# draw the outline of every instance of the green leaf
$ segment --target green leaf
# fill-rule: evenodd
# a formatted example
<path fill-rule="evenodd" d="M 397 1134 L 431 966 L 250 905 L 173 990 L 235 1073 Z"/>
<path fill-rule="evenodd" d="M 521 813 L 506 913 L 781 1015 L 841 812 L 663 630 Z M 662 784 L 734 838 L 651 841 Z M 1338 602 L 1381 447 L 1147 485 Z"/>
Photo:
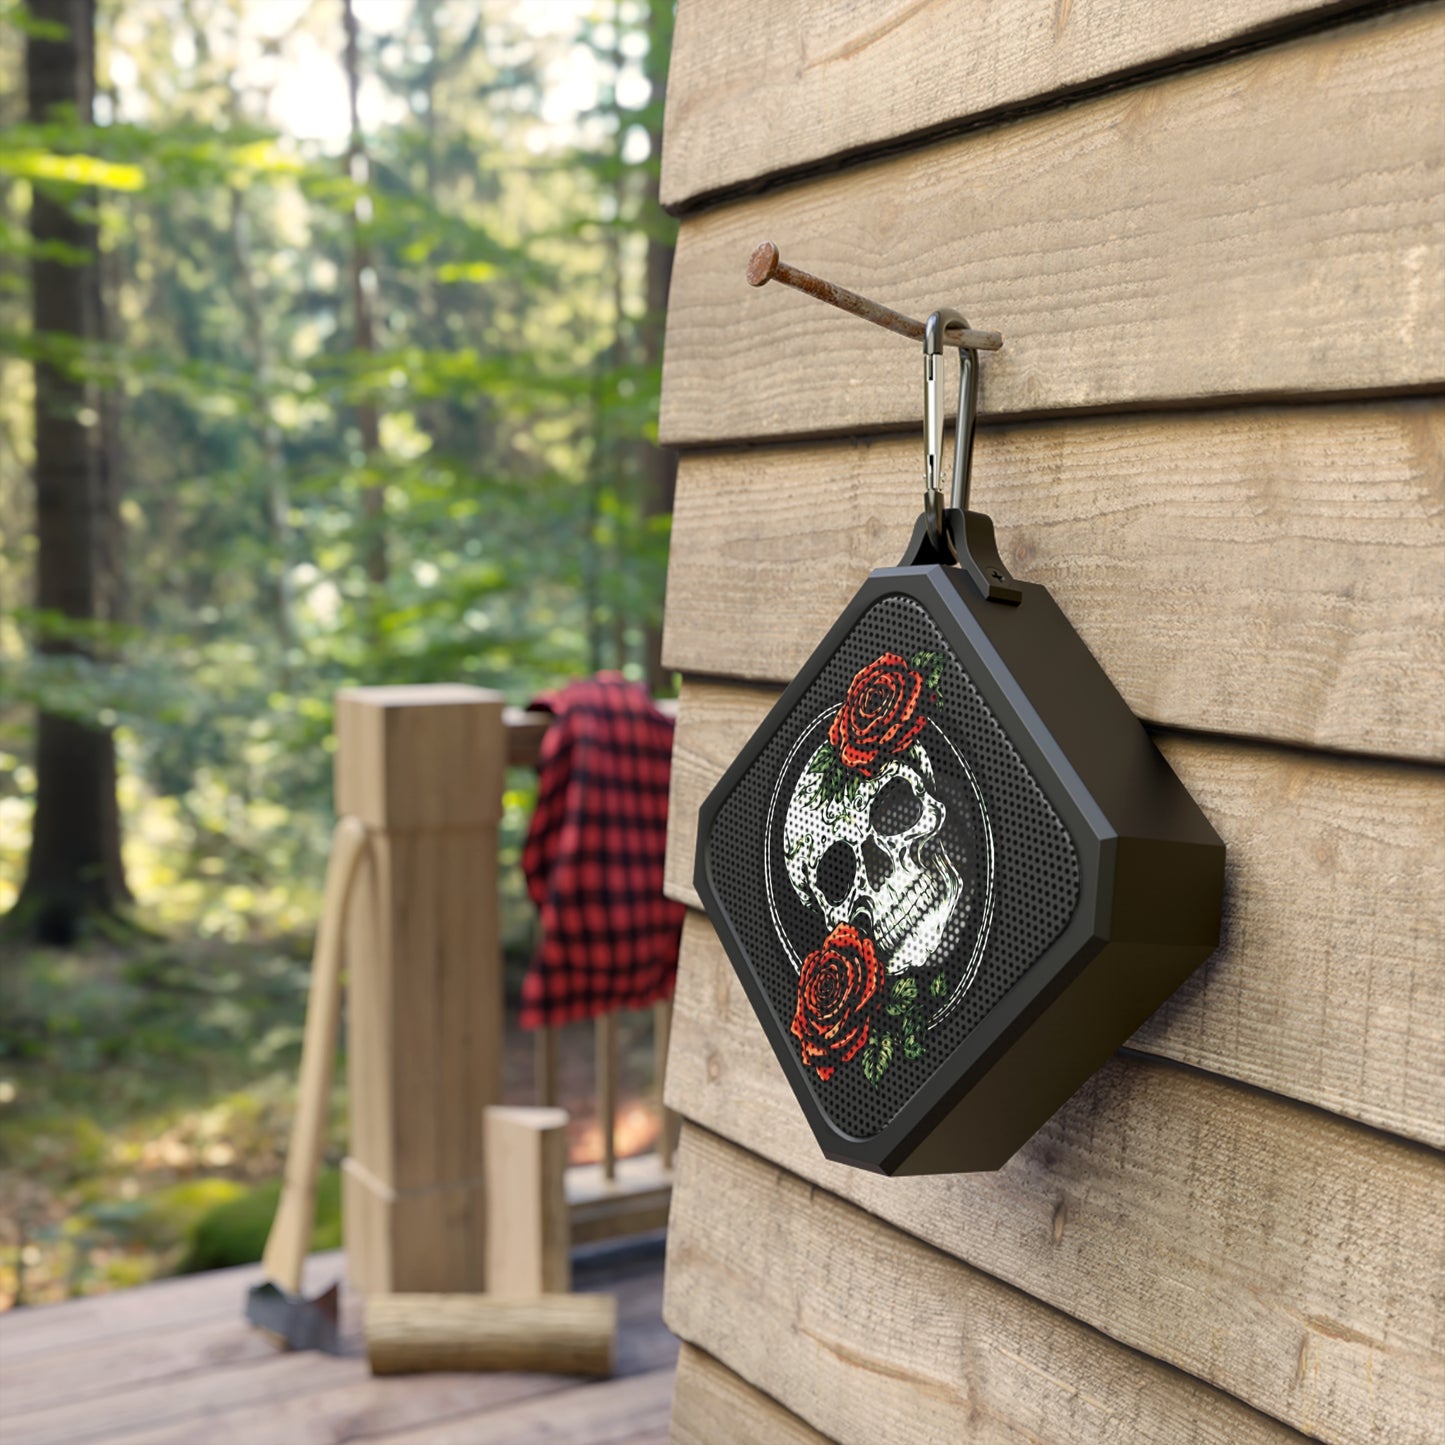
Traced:
<path fill-rule="evenodd" d="M 77 154 L 59 155 L 32 149 L 0 151 L 0 170 L 13 175 L 35 179 L 57 181 L 103 189 L 133 191 L 143 188 L 146 175 L 140 166 L 114 163 L 97 157 Z"/>
<path fill-rule="evenodd" d="M 903 1051 L 906 1058 L 913 1059 L 918 1059 L 923 1056 L 924 1048 L 920 1031 L 917 1026 L 917 1021 L 914 1017 L 906 1023 L 903 1040 Z"/>
<path fill-rule="evenodd" d="M 942 998 L 947 993 L 947 982 L 945 972 L 941 971 L 931 979 L 930 990 L 934 997 Z"/>
<path fill-rule="evenodd" d="M 918 1000 L 918 984 L 916 978 L 909 977 L 895 980 L 890 989 L 890 995 L 885 1009 L 889 1015 L 898 1016 L 910 1013 L 917 1008 Z"/>
<path fill-rule="evenodd" d="M 808 771 L 818 776 L 818 791 L 824 802 L 835 802 L 856 791 L 859 785 L 859 777 L 845 766 L 838 751 L 829 745 L 824 745 L 809 763 Z"/>
<path fill-rule="evenodd" d="M 863 1056 L 863 1065 L 865 1076 L 876 1085 L 891 1062 L 894 1046 L 891 1034 L 881 1034 L 865 1048 Z"/>
<path fill-rule="evenodd" d="M 930 691 L 936 690 L 941 679 L 945 660 L 937 652 L 926 650 L 916 653 L 910 660 L 910 665 L 924 675 L 926 684 Z"/>

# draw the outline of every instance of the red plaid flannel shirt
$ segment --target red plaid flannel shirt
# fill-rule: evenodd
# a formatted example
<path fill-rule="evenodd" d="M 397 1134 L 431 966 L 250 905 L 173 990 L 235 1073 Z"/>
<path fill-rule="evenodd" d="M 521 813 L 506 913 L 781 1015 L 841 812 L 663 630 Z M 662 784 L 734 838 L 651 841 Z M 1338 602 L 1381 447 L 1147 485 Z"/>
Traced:
<path fill-rule="evenodd" d="M 550 709 L 557 717 L 542 741 L 539 763 L 539 798 L 521 858 L 529 892 L 540 913 L 541 943 L 522 989 L 521 1023 L 524 1028 L 555 1026 L 624 1008 L 645 1007 L 673 993 L 684 907 L 662 895 L 673 723 L 655 708 L 645 688 L 606 672 L 535 700 L 533 706 Z"/>

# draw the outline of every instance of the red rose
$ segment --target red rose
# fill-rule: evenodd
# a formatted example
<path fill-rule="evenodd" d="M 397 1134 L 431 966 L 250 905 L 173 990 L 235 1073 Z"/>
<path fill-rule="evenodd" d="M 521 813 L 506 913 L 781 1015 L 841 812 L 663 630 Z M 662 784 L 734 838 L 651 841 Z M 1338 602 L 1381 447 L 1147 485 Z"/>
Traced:
<path fill-rule="evenodd" d="M 831 1078 L 836 1063 L 852 1061 L 867 1044 L 871 1021 L 879 1003 L 883 970 L 876 957 L 873 941 L 845 923 L 834 929 L 821 948 L 809 954 L 801 967 L 797 1004 L 790 1032 L 800 1041 L 803 1065 L 814 1068 L 822 1081 Z"/>
<path fill-rule="evenodd" d="M 926 717 L 921 707 L 926 691 L 924 675 L 899 656 L 887 652 L 855 675 L 844 703 L 831 724 L 829 738 L 846 767 L 870 779 L 875 774 L 880 756 L 885 760 L 907 752 L 926 725 Z"/>

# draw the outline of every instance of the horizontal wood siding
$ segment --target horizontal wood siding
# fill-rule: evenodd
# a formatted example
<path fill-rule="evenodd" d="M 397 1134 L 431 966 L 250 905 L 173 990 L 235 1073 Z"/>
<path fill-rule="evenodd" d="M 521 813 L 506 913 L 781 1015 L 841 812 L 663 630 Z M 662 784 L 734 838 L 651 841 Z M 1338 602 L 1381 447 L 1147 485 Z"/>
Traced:
<path fill-rule="evenodd" d="M 829 1445 L 826 1438 L 700 1349 L 683 1345 L 680 1351 L 675 1383 L 671 1439 L 674 1445 L 706 1445 L 720 1439 L 753 1442 L 763 1445 Z"/>
<path fill-rule="evenodd" d="M 1359 9 L 1275 0 L 1204 7 L 1007 1 L 991 7 L 822 0 L 762 10 L 730 0 L 684 0 L 669 99 L 665 197 L 684 212 L 669 314 L 662 433 L 681 448 L 663 655 L 685 677 L 675 749 L 667 891 L 692 907 L 697 807 L 870 570 L 902 556 L 922 492 L 918 350 L 777 285 L 750 290 L 742 273 L 755 243 L 771 238 L 788 261 L 917 316 L 950 304 L 1007 341 L 985 357 L 972 505 L 994 517 L 1005 562 L 1049 588 L 1227 843 L 1224 945 L 1003 1170 L 990 1174 L 887 1180 L 825 1161 L 711 927 L 696 911 L 687 918 L 669 1061 L 668 1103 L 687 1117 L 669 1240 L 668 1320 L 687 1342 L 672 1425 L 680 1440 L 730 1440 L 731 1414 L 842 1440 L 1253 1440 L 1428 1442 L 1445 1411 L 1445 563 L 1445 2 Z"/>
<path fill-rule="evenodd" d="M 932 147 L 690 220 L 681 227 L 669 305 L 662 422 L 664 441 L 686 445 L 918 425 L 920 380 L 916 348 L 776 285 L 753 291 L 742 274 L 751 248 L 769 238 L 795 263 L 916 316 L 950 304 L 1007 339 L 984 363 L 981 404 L 984 417 L 1175 405 L 1228 398 L 1371 393 L 1445 385 L 1445 161 L 1439 141 L 1439 76 L 1445 72 L 1445 7 L 1432 3 Z"/>
<path fill-rule="evenodd" d="M 729 187 L 754 186 L 769 177 L 820 164 L 840 155 L 895 145 L 904 138 L 958 126 L 1157 68 L 1179 65 L 1206 53 L 1378 6 L 1321 4 L 1316 0 L 1216 0 L 1208 6 L 1161 5 L 1149 0 L 1121 0 L 1109 5 L 1075 4 L 1065 0 L 1009 0 L 984 6 L 911 0 L 818 0 L 807 5 L 760 5 L 747 0 L 693 0 L 680 6 L 669 74 L 661 189 L 663 204 L 677 209 Z"/>
<path fill-rule="evenodd" d="M 1224 945 L 1134 1036 L 1130 1046 L 1268 1089 L 1445 1148 L 1445 967 L 1445 771 L 1338 759 L 1230 741 L 1160 735 L 1165 755 L 1228 843 Z M 685 688 L 675 747 L 667 884 L 670 895 L 699 908 L 692 882 L 698 806 L 777 698 L 770 690 L 694 682 Z"/>
<path fill-rule="evenodd" d="M 1277 1445 L 1300 1438 L 1296 1432 L 1184 1374 L 1123 1345 L 755 1156 L 692 1124 L 683 1133 L 664 1313 L 669 1329 L 717 1358 L 834 1440 L 850 1445 L 896 1442 L 1088 1442 L 1189 1441 L 1204 1445 Z M 766 1228 L 759 1228 L 760 1201 L 766 1201 Z"/>
<path fill-rule="evenodd" d="M 1445 401 L 1434 400 L 1105 418 L 991 428 L 979 433 L 972 504 L 994 518 L 1004 559 L 1019 575 L 1048 586 L 1137 714 L 1156 723 L 1396 756 L 1445 760 Z M 922 440 L 908 437 L 695 454 L 681 460 L 672 544 L 664 660 L 675 669 L 781 682 L 792 677 L 872 568 L 898 561 L 910 536 L 921 486 Z"/>
<path fill-rule="evenodd" d="M 1143 1057 L 1120 1056 L 1086 1084 L 1004 1168 L 996 1173 L 887 1179 L 824 1160 L 729 964 L 705 918 L 688 917 L 674 1018 L 666 1100 L 689 1119 L 1134 1348 L 1183 1369 L 1286 1423 L 1335 1441 L 1432 1441 L 1445 1401 L 1445 1285 L 1438 1267 L 1445 1162 L 1437 1152 L 1223 1079 Z M 897 1323 L 882 1309 L 875 1326 L 886 1334 Z M 771 1195 L 758 1196 L 760 1218 L 773 1208 Z"/>

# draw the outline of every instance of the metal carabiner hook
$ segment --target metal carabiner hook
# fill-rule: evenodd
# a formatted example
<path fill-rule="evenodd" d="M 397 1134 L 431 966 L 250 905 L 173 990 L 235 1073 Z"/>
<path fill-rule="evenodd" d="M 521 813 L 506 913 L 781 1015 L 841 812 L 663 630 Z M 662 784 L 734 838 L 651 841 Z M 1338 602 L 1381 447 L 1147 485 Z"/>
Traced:
<path fill-rule="evenodd" d="M 940 552 L 957 556 L 944 519 L 945 509 L 967 510 L 980 369 L 976 350 L 960 347 L 960 372 L 951 496 L 946 504 L 940 487 L 944 428 L 942 356 L 946 329 L 951 323 L 967 331 L 969 323 L 955 310 L 941 309 L 932 313 L 925 323 L 923 343 L 925 370 L 925 484 L 924 511 L 930 539 Z"/>

